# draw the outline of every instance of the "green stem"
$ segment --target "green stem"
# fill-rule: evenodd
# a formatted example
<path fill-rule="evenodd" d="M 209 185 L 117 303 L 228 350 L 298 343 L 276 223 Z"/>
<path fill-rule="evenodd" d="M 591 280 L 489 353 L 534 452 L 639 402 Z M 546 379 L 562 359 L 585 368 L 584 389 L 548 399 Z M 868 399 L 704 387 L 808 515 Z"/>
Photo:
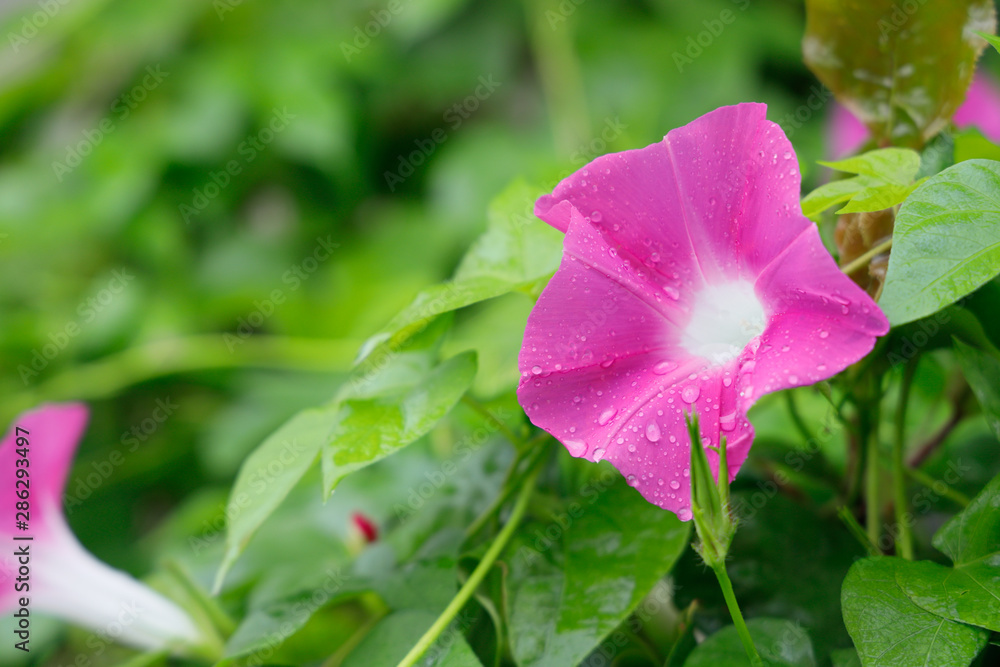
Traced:
<path fill-rule="evenodd" d="M 864 419 L 865 426 L 862 430 L 865 437 L 861 444 L 867 449 L 866 464 L 866 482 L 865 491 L 866 525 L 868 539 L 877 546 L 880 537 L 881 521 L 880 511 L 879 458 L 879 412 L 880 392 L 874 382 L 869 382 L 871 407 Z"/>
<path fill-rule="evenodd" d="M 843 273 L 849 275 L 864 267 L 876 256 L 891 249 L 893 242 L 891 238 L 886 241 L 872 248 L 862 255 L 845 265 L 841 267 Z"/>
<path fill-rule="evenodd" d="M 486 510 L 481 513 L 466 530 L 466 538 L 470 538 L 477 534 L 496 513 L 502 508 L 517 489 L 519 485 L 512 483 L 515 479 L 517 471 L 523 459 L 520 455 L 512 465 L 500 493 Z M 540 447 L 532 452 L 531 458 L 524 470 L 531 471 L 536 466 L 540 459 L 546 452 L 546 448 Z"/>
<path fill-rule="evenodd" d="M 749 659 L 753 667 L 763 667 L 764 664 L 754 644 L 741 612 L 727 572 L 723 562 L 713 564 L 712 568 L 716 575 L 723 593 L 726 603 L 734 622 L 735 627 Z"/>
<path fill-rule="evenodd" d="M 572 156 L 579 145 L 590 137 L 590 126 L 582 75 L 578 64 L 571 37 L 571 20 L 550 26 L 545 4 L 527 0 L 524 4 L 530 27 L 531 47 L 536 61 L 543 94 L 549 111 L 558 152 L 564 157 Z"/>
<path fill-rule="evenodd" d="M 400 662 L 398 667 L 412 667 L 434 643 L 476 591 L 499 556 L 506 547 L 524 516 L 530 499 L 535 487 L 535 482 L 542 468 L 538 466 L 533 469 L 523 481 L 510 517 L 475 569 L 440 616 Z"/>
<path fill-rule="evenodd" d="M 892 469 L 894 500 L 897 540 L 896 539 L 897 554 L 908 560 L 913 560 L 914 555 L 912 531 L 907 517 L 906 484 L 904 455 L 905 447 L 905 422 L 910 390 L 916 367 L 916 363 L 912 361 L 905 366 L 900 389 L 899 403 L 895 417 L 895 436 L 893 444 Z"/>
<path fill-rule="evenodd" d="M 236 628 L 236 624 L 214 599 L 206 593 L 198 583 L 192 579 L 188 572 L 174 559 L 168 559 L 164 564 L 166 570 L 200 608 L 204 613 L 223 642 L 230 637 Z"/>
<path fill-rule="evenodd" d="M 13 414 L 5 414 L 4 423 L 27 407 L 48 400 L 92 400 L 112 396 L 133 385 L 166 375 L 205 370 L 250 367 L 319 372 L 344 371 L 350 368 L 359 345 L 358 341 L 317 339 L 255 335 L 243 339 L 233 334 L 232 339 L 221 334 L 205 334 L 157 341 L 124 350 L 93 362 L 69 368 L 20 395 L 22 404 L 8 408 Z"/>
<path fill-rule="evenodd" d="M 520 446 L 524 444 L 524 440 L 516 435 L 506 424 L 492 413 L 481 403 L 467 394 L 464 394 L 461 400 L 465 405 L 483 417 L 490 424 L 495 424 L 499 432 L 513 444 L 520 449 Z"/>
<path fill-rule="evenodd" d="M 865 549 L 870 556 L 879 556 L 883 555 L 874 543 L 870 541 L 867 534 L 857 521 L 851 512 L 844 506 L 840 506 L 837 510 L 837 515 L 846 526 L 850 532 Z"/>
<path fill-rule="evenodd" d="M 806 444 L 811 440 L 812 436 L 802 417 L 798 410 L 792 390 L 788 390 L 784 392 L 785 394 L 786 402 L 789 413 L 794 425 L 799 431 L 803 438 Z"/>
<path fill-rule="evenodd" d="M 942 481 L 937 480 L 920 470 L 913 468 L 905 468 L 905 474 L 909 475 L 913 480 L 934 492 L 950 499 L 960 506 L 965 507 L 971 502 L 970 498 L 964 494 L 954 489 Z M 944 489 L 940 488 L 944 485 Z"/>
<path fill-rule="evenodd" d="M 868 539 L 877 545 L 880 534 L 879 489 L 879 476 L 877 446 L 877 438 L 874 433 L 878 429 L 872 429 L 873 433 L 864 441 L 867 448 L 865 501 L 866 513 L 866 527 Z"/>

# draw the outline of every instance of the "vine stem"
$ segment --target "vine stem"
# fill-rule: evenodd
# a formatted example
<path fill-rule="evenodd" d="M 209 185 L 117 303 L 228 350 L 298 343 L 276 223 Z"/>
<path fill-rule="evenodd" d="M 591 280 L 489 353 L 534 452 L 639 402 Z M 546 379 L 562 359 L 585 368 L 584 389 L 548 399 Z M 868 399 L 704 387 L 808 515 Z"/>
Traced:
<path fill-rule="evenodd" d="M 862 431 L 865 437 L 861 445 L 867 449 L 865 498 L 866 516 L 866 528 L 869 540 L 877 546 L 881 532 L 879 471 L 879 434 L 881 393 L 876 382 L 874 386 L 874 396 L 870 397 L 872 402 L 870 410 L 866 416 L 866 426 Z"/>
<path fill-rule="evenodd" d="M 942 481 L 937 480 L 920 470 L 907 467 L 904 472 L 914 481 L 942 496 L 948 498 L 963 508 L 968 506 L 971 501 L 969 497 L 953 488 Z"/>
<path fill-rule="evenodd" d="M 865 474 L 866 474 L 865 504 L 866 510 L 866 527 L 868 538 L 872 543 L 877 544 L 880 536 L 879 487 L 878 450 L 877 426 L 868 435 L 864 444 L 868 448 Z"/>
<path fill-rule="evenodd" d="M 514 445 L 518 446 L 523 444 L 523 439 L 519 437 L 500 419 L 492 413 L 480 402 L 467 394 L 461 398 L 461 402 L 481 416 L 485 419 L 487 423 L 495 425 L 498 431 Z"/>
<path fill-rule="evenodd" d="M 870 249 L 865 253 L 847 264 L 841 267 L 843 273 L 849 275 L 862 268 L 868 264 L 875 256 L 891 249 L 893 242 L 891 238 L 886 241 Z"/>
<path fill-rule="evenodd" d="M 21 394 L 24 404 L 4 410 L 4 416 L 9 418 L 30 406 L 46 400 L 93 400 L 115 395 L 127 387 L 155 378 L 178 373 L 205 370 L 250 367 L 319 372 L 344 371 L 350 369 L 359 342 L 337 339 L 314 339 L 258 335 L 242 338 L 234 335 L 230 340 L 222 334 L 203 334 L 161 340 L 130 348 L 95 361 L 70 368 L 40 383 L 32 390 Z"/>
<path fill-rule="evenodd" d="M 478 533 L 509 499 L 517 487 L 510 481 L 517 475 L 517 470 L 525 458 L 531 457 L 525 469 L 532 470 L 545 453 L 545 448 L 538 448 L 530 455 L 532 443 L 540 442 L 549 434 L 542 434 L 542 438 L 534 438 L 526 443 L 525 456 L 519 455 L 513 463 L 503 484 L 501 493 L 497 496 L 487 509 L 480 514 L 466 530 L 466 538 L 470 538 Z"/>
<path fill-rule="evenodd" d="M 740 609 L 729 577 L 724 562 L 712 563 L 712 568 L 718 580 L 738 634 L 750 661 L 753 667 L 764 667 L 764 664 L 754 644 Z"/>
<path fill-rule="evenodd" d="M 892 470 L 895 514 L 897 541 L 897 554 L 908 560 L 913 560 L 914 553 L 911 527 L 905 516 L 907 512 L 905 463 L 904 459 L 905 441 L 905 422 L 910 390 L 916 367 L 916 363 L 912 361 L 905 366 L 900 388 L 899 403 L 895 417 L 895 436 L 893 444 Z"/>
<path fill-rule="evenodd" d="M 433 624 L 400 662 L 397 667 L 412 667 L 434 643 L 472 596 L 509 542 L 524 516 L 530 499 L 535 487 L 535 482 L 542 468 L 536 465 L 525 477 L 508 521 L 499 533 L 475 569 L 446 608 Z"/>

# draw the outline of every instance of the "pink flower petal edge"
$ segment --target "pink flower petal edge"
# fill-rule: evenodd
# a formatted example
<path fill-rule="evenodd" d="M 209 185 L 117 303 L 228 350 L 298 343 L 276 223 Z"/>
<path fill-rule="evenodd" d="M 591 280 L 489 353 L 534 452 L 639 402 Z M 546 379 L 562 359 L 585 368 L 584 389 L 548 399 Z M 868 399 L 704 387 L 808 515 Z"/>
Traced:
<path fill-rule="evenodd" d="M 874 302 L 839 270 L 800 207 L 800 174 L 793 148 L 778 125 L 766 120 L 766 106 L 747 102 L 708 113 L 646 148 L 602 156 L 568 177 L 536 203 L 536 215 L 566 233 L 562 263 L 530 314 L 519 359 L 519 400 L 532 422 L 561 441 L 573 456 L 610 461 L 648 501 L 690 520 L 689 444 L 684 412 L 698 412 L 703 446 L 716 446 L 726 437 L 730 479 L 734 477 L 748 453 L 754 434 L 746 413 L 760 395 L 828 378 L 866 355 L 889 324 Z M 708 450 L 709 462 L 717 474 L 718 455 Z"/>
<path fill-rule="evenodd" d="M 63 514 L 62 497 L 72 461 L 88 419 L 88 409 L 79 403 L 45 405 L 17 417 L 0 445 L 0 534 L 6 546 L 0 554 L 0 613 L 19 613 L 27 600 L 29 613 L 48 613 L 73 623 L 107 634 L 112 627 L 121 628 L 114 638 L 119 642 L 147 650 L 175 649 L 181 652 L 202 642 L 201 634 L 189 616 L 174 603 L 123 572 L 112 569 L 85 550 L 72 533 Z M 26 531 L 18 528 L 18 502 L 29 502 Z M 18 497 L 17 492 L 26 488 L 30 494 L 27 501 Z M 17 469 L 27 469 L 28 477 L 17 477 Z"/>

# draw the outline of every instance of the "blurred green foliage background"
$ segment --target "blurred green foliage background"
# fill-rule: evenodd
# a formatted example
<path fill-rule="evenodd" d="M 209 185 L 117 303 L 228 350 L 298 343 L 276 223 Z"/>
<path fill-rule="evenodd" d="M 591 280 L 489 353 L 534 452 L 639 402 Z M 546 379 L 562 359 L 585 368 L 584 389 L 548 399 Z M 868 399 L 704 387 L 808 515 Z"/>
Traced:
<path fill-rule="evenodd" d="M 5 427 L 19 410 L 42 400 L 87 399 L 94 414 L 69 484 L 70 522 L 86 547 L 115 566 L 144 575 L 169 543 L 183 550 L 191 535 L 218 532 L 222 504 L 243 457 L 297 409 L 329 398 L 360 344 L 425 286 L 448 276 L 470 241 L 483 230 L 488 201 L 519 175 L 543 186 L 601 153 L 643 146 L 718 105 L 760 100 L 793 139 L 807 181 L 815 184 L 829 102 L 808 106 L 823 94 L 800 60 L 804 10 L 795 0 L 565 0 L 558 2 L 463 0 L 300 0 L 284 3 L 243 0 L 45 0 L 4 6 L 0 88 L 0 383 Z M 488 395 L 497 377 L 512 378 L 529 300 L 517 294 L 479 307 L 476 326 L 457 324 L 454 347 L 474 339 L 496 341 L 494 358 L 482 360 L 478 390 Z M 329 536 L 346 534 L 350 489 L 318 521 Z"/>

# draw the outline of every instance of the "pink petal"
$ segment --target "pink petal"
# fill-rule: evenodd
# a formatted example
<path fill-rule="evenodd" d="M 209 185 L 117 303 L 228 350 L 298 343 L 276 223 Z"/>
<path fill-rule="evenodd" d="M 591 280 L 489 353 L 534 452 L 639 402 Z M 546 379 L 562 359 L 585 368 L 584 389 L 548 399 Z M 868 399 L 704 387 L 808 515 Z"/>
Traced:
<path fill-rule="evenodd" d="M 65 532 L 65 523 L 62 514 L 62 495 L 70 465 L 88 418 L 87 408 L 81 404 L 50 404 L 20 415 L 13 423 L 0 445 L 0 535 L 8 546 L 13 543 L 12 537 L 34 536 L 35 540 L 52 534 Z M 16 522 L 25 518 L 17 515 L 17 503 L 24 501 L 16 495 L 25 485 L 16 485 L 16 470 L 21 467 L 17 463 L 24 453 L 24 443 L 17 443 L 18 436 L 27 439 L 28 478 L 26 478 L 29 492 L 28 530 L 24 531 L 16 529 Z M 0 609 L 9 608 L 17 598 L 10 582 L 18 565 L 5 548 L 4 556 L 0 558 Z"/>
<path fill-rule="evenodd" d="M 88 412 L 85 405 L 76 403 L 46 405 L 21 415 L 13 422 L 0 447 L 0 472 L 8 478 L 8 482 L 0 486 L 0 534 L 15 534 L 15 504 L 17 500 L 14 479 L 17 459 L 22 458 L 18 450 L 16 426 L 27 431 L 28 450 L 31 515 L 30 525 L 33 532 L 43 529 L 48 514 L 52 512 L 62 513 L 62 496 L 68 473 L 88 419 Z"/>
<path fill-rule="evenodd" d="M 762 344 L 755 357 L 754 381 L 760 394 L 795 386 L 808 385 L 836 374 L 871 351 L 876 337 L 889 332 L 889 321 L 867 294 L 841 271 L 823 245 L 815 226 L 810 226 L 760 276 L 755 287 L 771 314 L 771 321 L 761 338 Z"/>
<path fill-rule="evenodd" d="M 766 105 L 746 103 L 715 110 L 670 133 L 662 141 L 642 149 L 602 156 L 562 181 L 551 194 L 539 198 L 535 214 L 563 231 L 567 230 L 571 207 L 588 217 L 633 256 L 666 277 L 676 274 L 687 289 L 697 289 L 701 284 L 727 278 L 752 277 L 800 232 L 804 222 L 799 206 L 801 179 L 793 148 L 778 125 L 766 120 Z"/>
<path fill-rule="evenodd" d="M 673 320 L 686 317 L 658 283 L 660 276 L 636 267 L 635 260 L 613 250 L 607 235 L 573 209 L 565 244 L 563 262 L 529 317 L 519 363 L 523 377 L 517 394 L 531 421 L 558 437 L 574 456 L 610 460 L 649 501 L 683 515 L 689 506 L 688 445 L 683 412 L 698 408 L 703 433 L 712 443 L 719 443 L 720 432 L 729 438 L 731 474 L 735 475 L 750 446 L 752 432 L 737 395 L 735 363 L 710 374 L 696 374 L 707 364 L 679 346 L 680 329 Z M 710 464 L 717 466 L 717 454 L 709 452 Z"/>
<path fill-rule="evenodd" d="M 977 128 L 991 141 L 995 143 L 1000 142 L 1000 90 L 992 78 L 985 74 L 977 74 L 973 81 L 964 102 L 957 111 L 953 118 L 956 125 L 960 128 L 972 126 Z"/>

